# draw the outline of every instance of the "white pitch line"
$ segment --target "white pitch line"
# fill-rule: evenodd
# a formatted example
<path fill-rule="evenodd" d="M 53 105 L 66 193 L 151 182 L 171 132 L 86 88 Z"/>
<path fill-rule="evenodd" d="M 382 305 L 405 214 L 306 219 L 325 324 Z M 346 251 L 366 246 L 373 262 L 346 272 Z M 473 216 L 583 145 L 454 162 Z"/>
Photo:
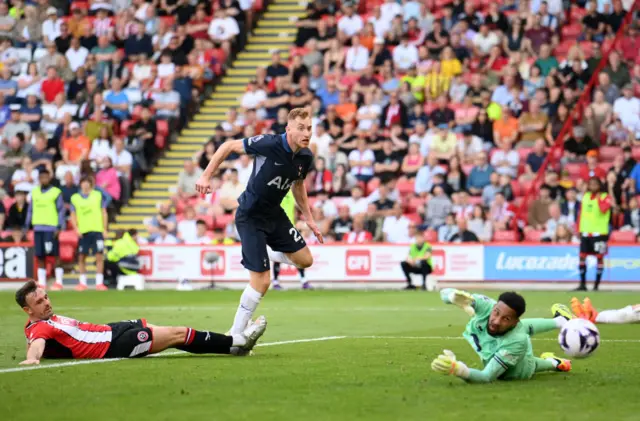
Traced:
<path fill-rule="evenodd" d="M 115 358 L 113 359 L 102 359 L 80 360 L 58 363 L 39 365 L 23 366 L 12 368 L 0 369 L 0 374 L 44 369 L 57 368 L 80 365 L 106 363 L 127 360 L 127 358 Z M 262 343 L 256 345 L 256 347 L 262 347 L 314 342 L 343 339 L 347 336 L 326 336 L 328 337 L 323 337 L 272 342 Z M 183 351 L 174 351 L 150 355 L 149 357 L 169 356 L 187 353 Z"/>
<path fill-rule="evenodd" d="M 389 339 L 412 340 L 467 340 L 461 336 L 452 337 L 448 336 L 380 336 L 372 335 L 370 336 L 348 336 L 349 339 Z M 632 343 L 640 343 L 640 339 L 604 339 L 600 342 Z M 530 338 L 535 341 L 557 341 L 557 338 L 538 338 L 534 336 Z"/>

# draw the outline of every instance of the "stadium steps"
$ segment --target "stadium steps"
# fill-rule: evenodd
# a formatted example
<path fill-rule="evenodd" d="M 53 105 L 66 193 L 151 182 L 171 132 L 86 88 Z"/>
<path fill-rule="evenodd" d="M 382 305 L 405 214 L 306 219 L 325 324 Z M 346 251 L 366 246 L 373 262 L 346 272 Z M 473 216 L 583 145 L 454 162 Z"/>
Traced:
<path fill-rule="evenodd" d="M 244 51 L 239 52 L 235 59 L 212 94 L 205 102 L 193 119 L 178 137 L 176 142 L 169 145 L 169 150 L 138 189 L 111 226 L 113 230 L 137 227 L 145 235 L 143 219 L 154 216 L 157 202 L 169 200 L 172 187 L 176 181 L 184 160 L 192 157 L 212 135 L 216 126 L 225 120 L 225 115 L 230 107 L 238 106 L 248 83 L 255 75 L 256 68 L 270 64 L 272 50 L 282 50 L 282 60 L 289 59 L 289 49 L 295 38 L 297 30 L 293 24 L 298 19 L 304 17 L 306 5 L 294 0 L 274 0 L 269 5 L 253 32 L 249 37 Z"/>

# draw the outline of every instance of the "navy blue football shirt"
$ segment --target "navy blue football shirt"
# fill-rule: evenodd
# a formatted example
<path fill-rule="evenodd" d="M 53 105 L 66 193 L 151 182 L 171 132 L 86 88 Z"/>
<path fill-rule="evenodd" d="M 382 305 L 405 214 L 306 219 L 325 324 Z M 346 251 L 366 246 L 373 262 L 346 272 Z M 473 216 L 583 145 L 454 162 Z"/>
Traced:
<path fill-rule="evenodd" d="M 287 141 L 286 134 L 276 135 L 266 134 L 243 139 L 244 152 L 255 157 L 252 171 L 246 189 L 238 199 L 240 210 L 253 215 L 271 215 L 281 211 L 281 202 L 295 181 L 304 180 L 311 169 L 313 164 L 313 155 L 309 148 L 300 149 L 297 153 L 293 153 Z"/>

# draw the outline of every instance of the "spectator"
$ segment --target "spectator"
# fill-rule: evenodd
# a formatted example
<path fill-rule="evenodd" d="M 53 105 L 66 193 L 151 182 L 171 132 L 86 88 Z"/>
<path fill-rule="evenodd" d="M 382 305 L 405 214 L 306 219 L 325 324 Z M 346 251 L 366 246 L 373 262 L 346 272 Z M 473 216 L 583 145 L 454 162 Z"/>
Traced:
<path fill-rule="evenodd" d="M 143 56 L 148 54 L 152 51 L 154 51 L 151 37 L 145 33 L 145 23 L 141 21 L 136 21 L 136 31 L 127 37 L 124 42 L 124 48 L 128 61 L 134 62 L 138 60 Z"/>
<path fill-rule="evenodd" d="M 368 148 L 364 139 L 359 138 L 356 143 L 356 149 L 350 152 L 349 157 L 349 165 L 351 168 L 351 174 L 355 176 L 360 181 L 367 182 L 373 178 L 374 174 L 373 164 L 375 160 L 375 154 Z"/>
<path fill-rule="evenodd" d="M 240 183 L 238 177 L 238 171 L 234 168 L 226 170 L 223 180 L 224 180 L 219 192 L 220 198 L 220 205 L 225 213 L 230 213 L 236 209 L 238 205 L 238 199 L 241 194 L 245 190 L 245 186 Z"/>
<path fill-rule="evenodd" d="M 510 222 L 514 215 L 514 214 L 505 198 L 505 194 L 501 191 L 497 191 L 495 195 L 494 200 L 490 208 L 490 219 L 493 225 L 494 231 L 500 231 L 508 229 Z"/>
<path fill-rule="evenodd" d="M 152 243 L 159 245 L 174 245 L 179 243 L 178 239 L 174 235 L 170 233 L 170 228 L 165 224 L 160 224 L 157 229 L 157 234 L 154 239 Z"/>
<path fill-rule="evenodd" d="M 550 217 L 549 212 L 549 206 L 552 201 L 549 188 L 544 184 L 539 191 L 539 198 L 532 202 L 528 210 L 528 225 L 534 229 L 540 231 L 544 230 L 544 226 Z"/>
<path fill-rule="evenodd" d="M 393 244 L 409 244 L 416 233 L 416 225 L 403 215 L 402 205 L 399 202 L 393 205 L 393 209 L 390 215 L 385 217 L 382 229 L 384 237 L 384 241 Z"/>
<path fill-rule="evenodd" d="M 489 25 L 486 22 L 480 25 L 480 31 L 474 35 L 473 41 L 474 53 L 478 56 L 483 57 L 488 56 L 491 49 L 495 46 L 499 46 L 500 42 L 500 38 L 498 36 L 494 31 L 490 31 Z"/>
<path fill-rule="evenodd" d="M 158 205 L 158 213 L 154 216 L 144 221 L 145 227 L 149 233 L 149 240 L 152 241 L 161 234 L 161 226 L 165 230 L 165 234 L 170 233 L 172 234 L 176 232 L 177 223 L 177 219 L 175 215 L 171 210 L 171 204 L 168 202 L 163 202 Z"/>
<path fill-rule="evenodd" d="M 351 40 L 351 46 L 347 50 L 345 58 L 345 69 L 349 72 L 354 74 L 358 74 L 366 68 L 368 64 L 369 60 L 369 53 L 367 49 L 360 44 L 360 38 L 357 36 L 353 36 Z"/>
<path fill-rule="evenodd" d="M 465 164 L 469 164 L 473 163 L 479 153 L 483 152 L 483 142 L 481 138 L 475 135 L 470 128 L 464 130 L 462 139 L 458 143 L 457 149 L 461 161 Z"/>
<path fill-rule="evenodd" d="M 31 134 L 31 129 L 29 125 L 25 122 L 21 120 L 21 114 L 20 109 L 15 109 L 11 111 L 11 118 L 4 126 L 2 130 L 2 137 L 5 139 L 10 139 L 16 136 L 20 133 L 26 138 L 30 138 Z"/>
<path fill-rule="evenodd" d="M 325 160 L 321 157 L 317 157 L 314 164 L 315 166 L 314 170 L 310 171 L 307 177 L 308 182 L 307 191 L 310 196 L 315 196 L 319 191 L 332 192 L 332 174 L 325 166 Z"/>
<path fill-rule="evenodd" d="M 105 126 L 100 128 L 99 132 L 99 136 L 92 141 L 91 149 L 89 153 L 89 159 L 92 161 L 98 161 L 102 159 L 111 155 L 112 145 L 112 141 L 108 128 Z"/>
<path fill-rule="evenodd" d="M 351 190 L 351 195 L 342 203 L 347 206 L 348 206 L 350 214 L 354 219 L 359 215 L 366 213 L 369 202 L 364 196 L 364 192 L 362 187 L 356 184 Z"/>
<path fill-rule="evenodd" d="M 426 197 L 431 192 L 433 185 L 433 176 L 436 174 L 444 174 L 445 170 L 437 164 L 437 160 L 434 154 L 430 154 L 427 158 L 427 162 L 417 173 L 414 186 L 414 190 L 416 194 L 422 197 Z"/>
<path fill-rule="evenodd" d="M 37 185 L 38 175 L 38 170 L 33 165 L 30 156 L 24 156 L 21 161 L 19 168 L 14 171 L 11 180 L 12 191 L 22 191 L 28 193 Z"/>
<path fill-rule="evenodd" d="M 573 129 L 573 136 L 565 142 L 565 158 L 572 160 L 582 160 L 590 150 L 597 149 L 597 146 L 591 138 L 586 137 L 586 132 L 583 126 L 575 126 Z"/>
<path fill-rule="evenodd" d="M 184 161 L 184 169 L 180 171 L 176 188 L 176 192 L 177 200 L 182 201 L 190 199 L 197 195 L 195 187 L 196 182 L 202 174 L 203 170 L 195 165 L 194 161 L 188 159 Z"/>
<path fill-rule="evenodd" d="M 22 230 L 26 225 L 27 210 L 28 206 L 26 198 L 29 192 L 18 187 L 14 189 L 15 195 L 15 201 L 8 210 L 8 214 L 6 220 L 6 226 L 11 227 L 13 226 L 18 227 Z"/>
<path fill-rule="evenodd" d="M 567 225 L 563 224 L 558 224 L 551 240 L 553 243 L 560 244 L 578 244 L 579 240 L 577 236 L 573 235 L 571 231 Z"/>
<path fill-rule="evenodd" d="M 604 180 L 606 176 L 606 172 L 598 163 L 598 151 L 594 149 L 588 151 L 586 155 L 586 161 L 587 165 L 581 169 L 580 176 L 581 180 L 587 180 L 592 177 L 597 177 L 601 180 Z"/>
<path fill-rule="evenodd" d="M 450 213 L 446 216 L 444 225 L 441 225 L 437 230 L 437 234 L 438 242 L 442 243 L 447 242 L 458 232 L 458 228 L 455 221 L 455 213 Z"/>
<path fill-rule="evenodd" d="M 103 189 L 114 201 L 119 202 L 121 198 L 121 186 L 117 171 L 112 162 L 110 157 L 106 156 L 100 160 L 99 165 L 100 169 L 96 174 L 95 183 L 96 187 Z"/>
<path fill-rule="evenodd" d="M 196 215 L 194 208 L 191 206 L 187 206 L 184 211 L 184 218 L 178 222 L 177 227 L 177 238 L 183 242 L 187 244 L 198 244 L 198 233 Z M 205 233 L 206 231 L 206 225 L 205 227 Z"/>
<path fill-rule="evenodd" d="M 391 179 L 397 177 L 401 162 L 401 157 L 397 153 L 393 151 L 393 144 L 392 140 L 387 138 L 382 143 L 382 149 L 378 151 L 375 155 L 374 172 L 376 177 L 380 179 Z"/>
<path fill-rule="evenodd" d="M 157 123 L 151 111 L 148 107 L 143 107 L 141 111 L 140 119 L 133 123 L 132 127 L 137 138 L 143 142 L 143 151 L 145 159 L 147 163 L 152 163 L 157 150 L 155 145 L 155 141 L 157 134 Z"/>
<path fill-rule="evenodd" d="M 52 103 L 60 93 L 64 95 L 64 89 L 65 87 L 64 82 L 59 76 L 55 66 L 49 66 L 47 69 L 47 75 L 46 79 L 42 81 L 41 89 L 43 94 L 43 98 L 44 102 L 48 103 Z"/>
<path fill-rule="evenodd" d="M 552 241 L 556 235 L 557 229 L 560 225 L 569 226 L 572 224 L 563 214 L 562 216 L 560 205 L 556 202 L 552 202 L 548 208 L 549 218 L 545 223 L 546 228 L 544 232 L 541 237 L 542 240 Z"/>
<path fill-rule="evenodd" d="M 210 241 L 211 244 L 218 245 L 226 245 L 235 244 L 236 240 L 230 236 L 228 232 L 226 232 L 221 228 L 213 228 L 213 237 Z"/>
<path fill-rule="evenodd" d="M 471 242 L 478 242 L 479 240 L 475 233 L 467 229 L 467 223 L 466 219 L 462 218 L 458 218 L 456 222 L 458 227 L 458 233 L 454 234 L 450 240 L 452 243 Z"/>
<path fill-rule="evenodd" d="M 118 122 L 128 119 L 129 115 L 129 101 L 127 95 L 122 89 L 122 85 L 120 79 L 114 77 L 111 81 L 111 90 L 104 96 L 105 104 L 110 111 L 110 115 Z"/>
<path fill-rule="evenodd" d="M 113 145 L 110 157 L 112 161 L 114 167 L 117 169 L 119 177 L 123 177 L 128 182 L 131 178 L 131 171 L 133 163 L 133 157 L 131 153 L 125 149 L 124 140 L 118 137 L 113 140 Z"/>
<path fill-rule="evenodd" d="M 491 221 L 487 219 L 487 217 L 484 208 L 480 205 L 475 205 L 473 209 L 473 213 L 472 217 L 468 220 L 468 229 L 476 235 L 480 241 L 487 242 L 491 241 L 493 229 L 493 225 Z"/>
<path fill-rule="evenodd" d="M 34 133 L 39 131 L 43 115 L 42 109 L 38 103 L 37 96 L 33 94 L 29 94 L 26 98 L 26 101 L 19 110 L 20 114 L 21 121 L 28 124 L 31 132 Z M 25 132 L 25 135 L 29 136 Z"/>
<path fill-rule="evenodd" d="M 0 242 L 5 243 L 12 243 L 16 244 L 23 243 L 27 243 L 28 240 L 24 233 L 22 226 L 18 225 L 11 225 L 7 224 L 7 227 L 11 228 L 10 230 L 10 234 L 0 239 Z"/>
<path fill-rule="evenodd" d="M 550 169 L 548 169 L 545 175 L 545 186 L 549 189 L 551 200 L 559 200 L 564 197 L 566 192 L 566 188 L 559 183 L 558 173 Z"/>
<path fill-rule="evenodd" d="M 419 170 L 423 165 L 424 159 L 420 151 L 420 144 L 415 142 L 410 142 L 407 155 L 403 158 L 401 168 L 401 172 L 403 176 L 410 180 L 415 179 Z M 419 125 L 424 131 L 424 126 L 421 122 Z"/>
<path fill-rule="evenodd" d="M 511 108 L 506 105 L 502 107 L 502 114 L 500 119 L 496 120 L 493 124 L 493 137 L 495 144 L 500 148 L 505 142 L 510 146 L 516 142 L 518 138 L 519 128 L 519 124 L 518 119 L 513 116 L 512 113 Z"/>
<path fill-rule="evenodd" d="M 46 10 L 46 20 L 42 23 L 41 34 L 43 38 L 43 42 L 47 47 L 51 45 L 55 45 L 54 41 L 61 33 L 62 19 L 58 18 L 57 13 L 57 8 L 49 6 Z"/>
<path fill-rule="evenodd" d="M 487 156 L 484 152 L 479 154 L 475 162 L 475 165 L 472 169 L 467 180 L 467 190 L 471 195 L 478 196 L 482 194 L 482 190 L 490 183 L 490 177 L 494 170 L 487 162 Z"/>
<path fill-rule="evenodd" d="M 453 211 L 452 203 L 448 196 L 447 197 L 444 190 L 441 185 L 435 185 L 433 188 L 433 196 L 427 202 L 425 209 L 424 222 L 426 226 L 436 230 L 440 225 L 444 224 L 447 215 Z"/>
<path fill-rule="evenodd" d="M 628 208 L 624 212 L 623 226 L 621 228 L 622 231 L 632 231 L 636 233 L 636 235 L 640 234 L 640 209 L 638 206 L 638 202 L 636 198 L 632 196 L 628 203 Z M 10 225 L 8 219 L 7 221 L 7 225 Z"/>
<path fill-rule="evenodd" d="M 180 95 L 173 88 L 173 81 L 168 77 L 163 83 L 161 91 L 152 93 L 153 105 L 156 110 L 156 114 L 157 118 L 168 120 L 172 122 L 180 116 L 180 101 L 181 103 Z"/>
<path fill-rule="evenodd" d="M 395 124 L 400 123 L 402 127 L 406 127 L 408 123 L 408 119 L 407 108 L 403 103 L 399 101 L 399 97 L 398 92 L 391 92 L 389 95 L 389 104 L 384 107 L 380 119 L 380 127 L 390 127 Z"/>
<path fill-rule="evenodd" d="M 73 122 L 68 125 L 69 131 L 69 135 L 62 140 L 61 145 L 61 153 L 63 162 L 68 165 L 79 166 L 80 162 L 88 158 L 91 147 L 91 144 L 89 140 L 82 132 L 80 126 L 77 122 Z"/>
<path fill-rule="evenodd" d="M 574 187 L 566 191 L 565 196 L 565 200 L 561 202 L 561 214 L 565 217 L 568 222 L 568 225 L 573 226 L 577 224 L 578 220 L 578 216 L 580 212 L 580 201 L 577 200 L 577 191 Z"/>
<path fill-rule="evenodd" d="M 521 180 L 532 180 L 541 168 L 543 163 L 547 156 L 547 154 L 545 151 L 545 143 L 543 139 L 539 137 L 534 143 L 532 151 L 528 154 L 526 160 L 524 173 L 521 177 Z"/>
<path fill-rule="evenodd" d="M 634 97 L 633 90 L 633 86 L 630 82 L 623 86 L 622 90 L 623 96 L 616 99 L 613 105 L 613 111 L 621 121 L 623 126 L 630 131 L 640 130 L 640 98 Z"/>
<path fill-rule="evenodd" d="M 606 100 L 609 104 L 613 105 L 615 101 L 620 95 L 620 91 L 619 87 L 612 83 L 609 74 L 602 71 L 598 76 L 598 85 L 599 89 L 603 92 Z"/>
<path fill-rule="evenodd" d="M 343 41 L 349 38 L 351 38 L 362 30 L 364 26 L 362 19 L 359 15 L 355 13 L 354 7 L 350 4 L 346 3 L 343 7 L 344 15 L 340 19 L 337 26 L 338 30 L 339 39 Z"/>
<path fill-rule="evenodd" d="M 518 148 L 528 148 L 532 147 L 535 141 L 544 136 L 546 127 L 548 122 L 548 118 L 546 114 L 540 110 L 540 105 L 537 100 L 534 99 L 529 102 L 529 111 L 522 114 L 519 119 L 518 123 L 518 127 L 520 134 L 520 140 L 518 143 Z"/>
<path fill-rule="evenodd" d="M 451 186 L 452 190 L 456 192 L 465 190 L 467 183 L 467 177 L 462 167 L 461 167 L 459 158 L 457 156 L 453 156 L 449 162 L 449 168 L 446 174 L 446 183 Z"/>
<path fill-rule="evenodd" d="M 335 238 L 336 241 L 343 241 L 343 237 L 347 234 L 352 231 L 353 227 L 353 220 L 350 214 L 350 209 L 348 205 L 344 204 L 338 207 L 338 216 L 331 222 L 330 229 L 330 235 Z"/>
<path fill-rule="evenodd" d="M 505 174 L 514 177 L 517 175 L 520 158 L 519 157 L 519 153 L 512 149 L 512 144 L 508 141 L 503 141 L 500 145 L 499 149 L 494 151 L 491 160 L 491 165 L 499 175 Z"/>
<path fill-rule="evenodd" d="M 456 135 L 449 130 L 449 126 L 445 123 L 442 123 L 437 126 L 436 134 L 433 136 L 429 150 L 438 159 L 440 163 L 447 163 L 457 152 L 457 145 L 458 141 Z"/>
<path fill-rule="evenodd" d="M 88 50 L 80 44 L 80 39 L 76 37 L 71 39 L 70 48 L 64 53 L 67 59 L 70 67 L 73 72 L 76 72 L 78 68 L 84 65 L 86 61 L 89 54 Z"/>
<path fill-rule="evenodd" d="M 368 231 L 365 230 L 364 221 L 364 215 L 359 215 L 354 217 L 352 231 L 344 235 L 343 242 L 349 244 L 362 244 L 371 242 L 373 239 L 372 234 Z"/>

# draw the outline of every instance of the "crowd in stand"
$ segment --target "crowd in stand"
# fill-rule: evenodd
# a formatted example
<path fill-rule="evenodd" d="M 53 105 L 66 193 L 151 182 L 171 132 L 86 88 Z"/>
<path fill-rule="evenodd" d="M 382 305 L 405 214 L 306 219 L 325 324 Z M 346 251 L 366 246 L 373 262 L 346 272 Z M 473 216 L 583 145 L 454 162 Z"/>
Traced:
<path fill-rule="evenodd" d="M 635 196 L 640 188 L 640 93 L 640 41 L 637 16 L 627 28 L 600 73 L 595 74 L 603 53 L 612 43 L 634 1 L 603 1 L 519 0 L 504 1 L 426 0 L 341 1 L 316 0 L 309 4 L 306 16 L 296 21 L 298 33 L 287 61 L 281 51 L 272 51 L 272 63 L 259 69 L 241 99 L 241 107 L 231 110 L 210 141 L 181 174 L 176 203 L 177 220 L 190 220 L 188 235 L 173 223 L 172 241 L 194 241 L 194 226 L 217 227 L 217 241 L 237 239 L 230 221 L 252 166 L 247 157 L 230 156 L 214 181 L 219 188 L 205 199 L 194 197 L 193 182 L 225 139 L 284 132 L 288 108 L 307 106 L 311 109 L 313 122 L 312 148 L 316 156 L 315 169 L 306 180 L 316 222 L 329 240 L 357 243 L 370 241 L 411 242 L 417 230 L 424 230 L 429 242 L 520 240 L 513 226 L 519 205 L 537 174 L 544 170 L 544 187 L 537 192 L 520 233 L 529 241 L 576 242 L 576 220 L 588 177 L 599 176 L 614 199 L 613 227 L 635 242 L 640 229 L 640 212 Z M 592 76 L 598 81 L 581 119 L 577 119 L 565 139 L 564 154 L 543 165 L 565 122 L 574 117 L 577 102 Z M 299 224 L 306 241 L 313 242 L 313 236 Z"/>
<path fill-rule="evenodd" d="M 67 0 L 0 0 L 0 200 L 0 230 L 23 226 L 26 214 L 24 201 L 38 181 L 38 170 L 45 169 L 55 175 L 56 183 L 62 188 L 67 207 L 82 175 L 93 175 L 97 187 L 107 194 L 114 212 L 131 196 L 131 190 L 151 168 L 170 133 L 181 128 L 203 94 L 203 88 L 221 72 L 229 53 L 243 41 L 242 33 L 251 15 L 252 0 L 193 1 L 157 0 L 150 1 L 92 0 L 71 2 Z"/>

